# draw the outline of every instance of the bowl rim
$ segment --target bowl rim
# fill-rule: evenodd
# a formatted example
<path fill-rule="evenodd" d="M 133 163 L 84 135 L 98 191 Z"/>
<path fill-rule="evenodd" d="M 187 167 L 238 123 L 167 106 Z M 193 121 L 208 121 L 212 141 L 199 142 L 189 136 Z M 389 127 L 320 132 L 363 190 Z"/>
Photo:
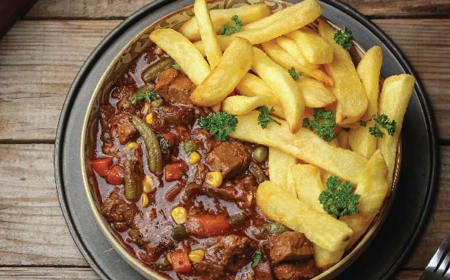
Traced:
<path fill-rule="evenodd" d="M 159 280 L 167 280 L 159 271 L 152 269 L 139 260 L 137 256 L 129 251 L 125 247 L 114 232 L 111 226 L 106 220 L 99 210 L 97 201 L 94 197 L 93 190 L 89 182 L 86 167 L 86 159 L 85 146 L 87 142 L 87 137 L 89 129 L 89 119 L 92 113 L 95 102 L 99 95 L 107 77 L 112 72 L 114 67 L 128 48 L 134 44 L 150 29 L 165 19 L 169 18 L 185 10 L 189 10 L 193 9 L 193 3 L 179 8 L 163 16 L 144 28 L 138 33 L 120 49 L 109 64 L 97 83 L 89 101 L 83 121 L 80 145 L 80 161 L 83 185 L 92 212 L 102 232 L 114 249 L 124 260 L 141 274 L 146 277 L 152 277 Z M 401 167 L 402 142 L 400 137 L 398 143 L 395 166 L 392 183 L 390 187 L 381 209 L 373 219 L 369 227 L 364 234 L 350 249 L 347 249 L 343 257 L 335 264 L 325 269 L 310 280 L 330 279 L 327 277 L 335 277 L 348 267 L 363 253 L 365 248 L 369 245 L 371 240 L 375 237 L 388 215 L 398 187 L 399 178 Z M 365 53 L 365 51 L 358 42 L 352 41 L 358 51 Z M 322 17 L 336 29 L 338 26 L 322 15 Z M 273 0 L 277 2 L 283 2 L 288 5 L 293 5 L 287 0 Z M 211 2 L 224 1 L 222 0 L 212 0 Z"/>

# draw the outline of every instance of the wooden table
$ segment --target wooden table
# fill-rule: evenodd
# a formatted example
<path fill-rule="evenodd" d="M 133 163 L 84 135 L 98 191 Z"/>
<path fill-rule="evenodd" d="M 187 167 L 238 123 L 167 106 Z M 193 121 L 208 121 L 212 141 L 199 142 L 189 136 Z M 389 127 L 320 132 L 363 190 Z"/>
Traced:
<path fill-rule="evenodd" d="M 69 86 L 86 58 L 103 37 L 126 17 L 150 0 L 76 0 L 40 0 L 0 41 L 0 279 L 98 279 L 77 249 L 66 227 L 57 199 L 53 171 L 53 153 L 56 125 Z M 428 225 L 415 249 L 397 274 L 395 279 L 417 279 L 426 264 L 450 227 L 450 35 L 450 0 L 345 0 L 352 6 L 369 17 L 388 34 L 398 44 L 413 66 L 424 85 L 432 103 L 439 130 L 441 165 L 439 188 Z"/>

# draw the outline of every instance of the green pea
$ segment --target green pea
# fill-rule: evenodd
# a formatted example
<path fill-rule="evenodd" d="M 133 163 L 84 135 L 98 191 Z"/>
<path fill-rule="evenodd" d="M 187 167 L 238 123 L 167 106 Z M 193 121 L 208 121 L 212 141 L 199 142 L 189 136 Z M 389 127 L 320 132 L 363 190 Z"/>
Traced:
<path fill-rule="evenodd" d="M 263 146 L 260 146 L 256 148 L 252 151 L 252 156 L 255 161 L 259 162 L 263 162 L 267 160 L 268 154 L 268 150 L 267 148 Z"/>

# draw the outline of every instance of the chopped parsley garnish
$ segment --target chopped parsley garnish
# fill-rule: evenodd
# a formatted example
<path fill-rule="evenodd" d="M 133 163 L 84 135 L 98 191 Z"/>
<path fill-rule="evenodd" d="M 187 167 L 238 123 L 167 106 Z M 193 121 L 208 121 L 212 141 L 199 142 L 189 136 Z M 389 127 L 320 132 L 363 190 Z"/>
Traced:
<path fill-rule="evenodd" d="M 326 185 L 328 187 L 319 195 L 319 200 L 322 205 L 324 210 L 331 215 L 337 218 L 344 216 L 355 214 L 359 212 L 359 203 L 360 195 L 353 193 L 353 189 L 349 182 L 344 182 L 340 180 L 337 176 L 332 176 L 328 178 Z"/>
<path fill-rule="evenodd" d="M 213 135 L 214 138 L 221 141 L 225 141 L 229 139 L 229 134 L 235 130 L 238 121 L 236 116 L 229 114 L 225 112 L 218 112 L 214 113 L 211 113 L 206 116 L 199 119 L 198 123 L 200 127 L 206 130 Z"/>
<path fill-rule="evenodd" d="M 336 138 L 335 132 L 336 122 L 336 117 L 334 111 L 327 111 L 323 109 L 319 108 L 320 109 L 314 109 L 314 115 L 312 120 L 305 118 L 303 122 L 303 126 L 312 130 L 318 135 L 325 140 L 329 142 Z"/>
<path fill-rule="evenodd" d="M 181 71 L 181 68 L 179 64 L 174 64 L 173 63 L 172 68 L 178 71 Z"/>
<path fill-rule="evenodd" d="M 243 24 L 242 23 L 239 19 L 238 15 L 235 15 L 231 17 L 232 25 L 224 24 L 220 30 L 219 34 L 222 35 L 230 36 L 231 35 L 238 32 L 242 27 Z"/>
<path fill-rule="evenodd" d="M 288 71 L 288 72 L 295 81 L 297 81 L 298 80 L 301 75 L 302 77 L 302 72 L 299 71 L 297 72 L 294 67 L 291 67 Z"/>
<path fill-rule="evenodd" d="M 378 138 L 382 138 L 385 133 L 380 129 L 382 128 L 391 136 L 395 135 L 396 128 L 396 124 L 395 120 L 389 120 L 388 116 L 384 114 L 379 115 L 381 116 L 372 115 L 372 117 L 367 120 L 362 120 L 360 121 L 360 125 L 366 127 L 369 122 L 374 121 L 374 125 L 370 127 L 369 128 L 369 133 L 375 137 Z"/>
<path fill-rule="evenodd" d="M 169 140 L 163 136 L 160 136 L 159 139 L 161 150 L 163 153 L 167 153 L 169 150 L 171 146 L 171 144 Z"/>
<path fill-rule="evenodd" d="M 335 42 L 340 45 L 345 49 L 348 50 L 351 48 L 352 44 L 353 37 L 352 32 L 349 28 L 345 27 L 341 30 L 335 32 L 334 37 Z"/>
<path fill-rule="evenodd" d="M 268 124 L 271 122 L 273 122 L 279 125 L 281 124 L 276 120 L 271 117 L 270 113 L 271 113 L 275 110 L 272 108 L 269 110 L 267 106 L 262 106 L 259 110 L 258 120 L 257 118 L 258 123 L 263 129 L 267 128 Z"/>
<path fill-rule="evenodd" d="M 139 92 L 134 95 L 130 98 L 131 103 L 134 105 L 143 100 L 149 101 L 153 101 L 160 98 L 159 94 L 151 89 L 148 90 Z"/>
<path fill-rule="evenodd" d="M 251 264 L 252 268 L 256 268 L 258 266 L 262 259 L 263 255 L 261 251 L 260 250 L 256 250 L 253 256 Z"/>

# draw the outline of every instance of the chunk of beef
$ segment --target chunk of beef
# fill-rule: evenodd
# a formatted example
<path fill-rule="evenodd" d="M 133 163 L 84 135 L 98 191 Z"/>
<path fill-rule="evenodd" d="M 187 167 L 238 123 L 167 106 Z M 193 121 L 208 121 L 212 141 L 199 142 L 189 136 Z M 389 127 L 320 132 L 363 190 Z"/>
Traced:
<path fill-rule="evenodd" d="M 231 181 L 227 181 L 224 185 L 219 188 L 213 187 L 206 185 L 194 184 L 190 184 L 186 187 L 185 192 L 185 200 L 190 200 L 194 196 L 198 195 L 205 194 L 212 197 L 218 197 L 223 199 L 229 201 L 237 202 L 242 208 L 250 208 L 253 202 L 254 195 L 256 190 L 256 183 L 253 177 L 248 176 L 244 178 Z"/>
<path fill-rule="evenodd" d="M 115 88 L 112 93 L 111 96 L 119 100 L 117 104 L 117 109 L 121 112 L 135 113 L 135 108 L 132 104 L 130 100 L 130 98 L 135 94 L 136 88 L 133 86 L 127 85 L 125 86 L 120 86 Z"/>
<path fill-rule="evenodd" d="M 210 152 L 214 147 L 216 145 L 216 141 L 212 138 L 212 136 L 209 132 L 205 130 L 200 128 L 197 128 L 192 130 L 191 135 L 192 133 L 192 138 L 195 142 L 197 146 L 198 147 L 206 151 L 206 152 Z"/>
<path fill-rule="evenodd" d="M 273 280 L 273 278 L 271 266 L 269 261 L 268 261 L 260 263 L 254 270 L 255 274 L 255 280 Z"/>
<path fill-rule="evenodd" d="M 298 260 L 304 260 L 314 255 L 314 249 L 312 243 L 305 237 L 303 233 L 295 232 L 291 231 L 287 231 L 277 236 L 269 236 L 270 254 L 271 258 L 274 263 L 277 263 L 285 261 Z"/>
<path fill-rule="evenodd" d="M 228 272 L 235 272 L 249 261 L 249 257 L 251 254 L 252 249 L 250 241 L 247 237 L 235 235 L 230 235 L 217 238 L 217 242 L 206 250 L 204 260 L 196 265 L 196 270 L 202 274 L 210 275 L 211 279 L 225 279 L 224 275 Z"/>
<path fill-rule="evenodd" d="M 190 93 L 194 90 L 195 86 L 186 75 L 183 74 L 172 68 L 169 68 L 160 73 L 156 83 L 155 90 L 167 101 L 173 104 L 193 105 L 190 99 Z"/>
<path fill-rule="evenodd" d="M 208 155 L 206 160 L 212 170 L 221 171 L 224 176 L 229 178 L 244 172 L 247 168 L 249 164 L 250 160 L 250 154 L 249 152 L 242 143 L 235 141 L 227 141 L 221 143 L 212 150 Z"/>
<path fill-rule="evenodd" d="M 133 125 L 131 120 L 132 118 L 131 114 L 123 112 L 115 115 L 114 116 L 111 121 L 112 123 L 111 125 L 113 133 L 118 137 L 120 144 L 124 144 L 138 135 L 138 133 L 136 129 Z"/>
<path fill-rule="evenodd" d="M 315 265 L 314 260 L 312 259 L 305 262 L 299 262 L 282 264 L 276 265 L 274 269 L 274 273 L 276 277 L 276 279 L 281 280 L 303 280 L 310 279 L 317 275 L 320 271 Z"/>
<path fill-rule="evenodd" d="M 189 107 L 165 106 L 159 106 L 161 107 L 152 108 L 152 115 L 153 119 L 152 124 L 152 128 L 160 132 L 166 130 L 170 125 L 171 127 L 192 125 L 194 121 L 194 110 Z"/>
<path fill-rule="evenodd" d="M 134 227 L 134 221 L 135 217 L 139 212 L 139 210 L 135 204 L 128 204 L 125 200 L 120 197 L 120 188 L 115 188 L 102 204 L 101 211 L 108 221 L 114 224 L 112 225 L 119 231 L 123 231 L 129 228 Z"/>

